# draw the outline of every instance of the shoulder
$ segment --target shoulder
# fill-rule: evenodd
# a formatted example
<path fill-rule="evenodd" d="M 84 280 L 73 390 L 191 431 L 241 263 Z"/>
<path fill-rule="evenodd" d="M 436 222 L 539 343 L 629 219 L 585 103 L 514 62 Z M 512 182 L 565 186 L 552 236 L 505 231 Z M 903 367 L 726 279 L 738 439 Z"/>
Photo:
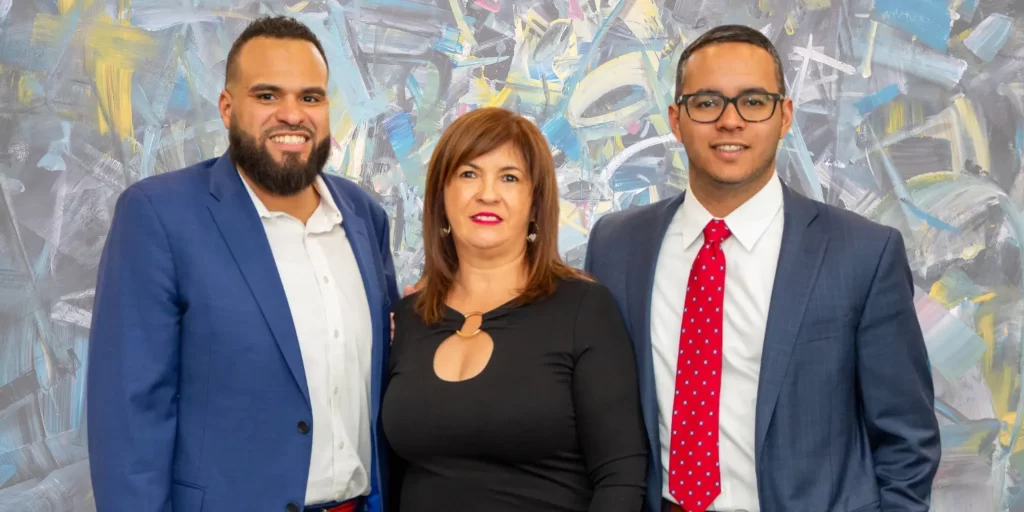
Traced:
<path fill-rule="evenodd" d="M 599 226 L 603 233 L 627 233 L 634 232 L 637 227 L 648 225 L 653 220 L 666 213 L 666 210 L 671 209 L 672 205 L 680 199 L 677 195 L 650 204 L 609 213 L 603 215 L 595 223 L 593 230 L 597 230 Z"/>
<path fill-rule="evenodd" d="M 902 236 L 898 230 L 894 228 L 870 219 L 859 213 L 801 196 L 802 200 L 811 202 L 818 210 L 827 232 L 831 238 L 845 249 L 871 249 L 875 251 L 880 251 L 895 238 L 902 242 Z"/>
<path fill-rule="evenodd" d="M 335 175 L 323 173 L 322 176 L 341 196 L 351 203 L 354 208 L 358 211 L 362 211 L 369 212 L 374 220 L 379 220 L 379 216 L 384 216 L 385 212 L 379 201 L 379 197 L 375 196 L 355 182 L 349 179 Z"/>
<path fill-rule="evenodd" d="M 873 272 L 883 258 L 894 251 L 900 258 L 905 258 L 905 246 L 900 231 L 892 227 L 870 219 L 859 213 L 798 195 L 798 201 L 805 201 L 817 209 L 819 217 L 814 221 L 822 224 L 821 230 L 829 237 L 829 250 L 844 261 L 843 265 L 853 265 L 867 272 Z"/>
<path fill-rule="evenodd" d="M 128 186 L 119 196 L 117 204 L 121 207 L 130 207 L 143 199 L 156 209 L 160 210 L 170 207 L 196 204 L 201 192 L 209 190 L 211 170 L 218 159 L 208 159 L 188 167 L 144 178 Z"/>
<path fill-rule="evenodd" d="M 610 290 L 600 282 L 579 277 L 560 279 L 554 295 L 555 300 L 564 304 L 573 306 L 573 310 L 582 313 L 591 314 L 596 311 L 602 311 L 613 310 L 617 308 L 614 298 Z"/>

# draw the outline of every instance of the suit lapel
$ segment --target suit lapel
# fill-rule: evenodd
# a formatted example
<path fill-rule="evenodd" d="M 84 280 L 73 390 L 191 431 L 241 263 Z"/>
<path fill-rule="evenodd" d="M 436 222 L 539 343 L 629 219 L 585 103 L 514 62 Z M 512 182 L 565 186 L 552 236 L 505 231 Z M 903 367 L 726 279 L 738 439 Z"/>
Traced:
<path fill-rule="evenodd" d="M 828 236 L 820 222 L 814 222 L 818 215 L 818 208 L 815 203 L 794 193 L 787 187 L 783 186 L 784 208 L 784 225 L 781 246 L 768 316 L 762 355 L 755 415 L 755 460 L 760 461 L 764 441 L 790 360 L 800 325 L 828 243 Z"/>
<path fill-rule="evenodd" d="M 299 385 L 308 404 L 309 396 L 300 350 L 288 302 L 266 234 L 258 213 L 243 185 L 235 167 L 229 156 L 225 154 L 213 166 L 211 178 L 211 193 L 217 200 L 209 203 L 209 208 L 217 225 L 261 310 L 291 372 Z"/>
<path fill-rule="evenodd" d="M 625 261 L 635 263 L 628 265 L 630 276 L 628 287 L 630 332 L 634 334 L 635 351 L 639 370 L 642 408 L 646 429 L 652 452 L 651 456 L 659 473 L 655 476 L 657 481 L 661 481 L 659 414 L 654 369 L 651 330 L 651 308 L 655 274 L 661 247 L 666 232 L 676 212 L 684 200 L 685 192 L 675 198 L 652 207 L 651 214 L 636 218 L 638 225 L 634 232 L 638 238 L 625 249 L 629 254 Z"/>

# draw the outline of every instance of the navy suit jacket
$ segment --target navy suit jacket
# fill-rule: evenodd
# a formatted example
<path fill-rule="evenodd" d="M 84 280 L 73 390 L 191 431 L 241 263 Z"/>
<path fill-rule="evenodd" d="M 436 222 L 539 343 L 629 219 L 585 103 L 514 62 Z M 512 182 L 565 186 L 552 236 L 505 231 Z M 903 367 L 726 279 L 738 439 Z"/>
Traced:
<path fill-rule="evenodd" d="M 755 411 L 755 465 L 761 511 L 814 512 L 928 511 L 932 481 L 940 460 L 939 428 L 933 410 L 933 388 L 923 336 L 913 305 L 914 286 L 900 233 L 858 215 L 805 198 L 784 187 L 784 230 L 765 334 Z M 650 324 L 653 281 L 662 239 L 685 194 L 653 204 L 601 217 L 591 230 L 584 268 L 612 290 L 627 321 L 636 349 L 645 422 L 651 450 L 646 512 L 661 512 L 662 470 Z"/>
<path fill-rule="evenodd" d="M 283 286 L 261 220 L 229 156 L 225 155 L 181 170 L 144 179 L 127 188 L 119 197 L 100 264 L 90 336 L 87 384 L 88 444 L 93 488 L 98 512 L 190 512 L 228 510 L 302 510 L 312 447 L 312 413 L 298 341 Z M 372 318 L 371 436 L 374 444 L 371 474 L 372 491 L 362 511 L 383 511 L 387 451 L 378 420 L 390 337 L 389 308 L 398 298 L 390 247 L 388 218 L 382 208 L 353 182 L 327 175 L 323 176 L 343 217 L 342 225 L 360 268 Z"/>

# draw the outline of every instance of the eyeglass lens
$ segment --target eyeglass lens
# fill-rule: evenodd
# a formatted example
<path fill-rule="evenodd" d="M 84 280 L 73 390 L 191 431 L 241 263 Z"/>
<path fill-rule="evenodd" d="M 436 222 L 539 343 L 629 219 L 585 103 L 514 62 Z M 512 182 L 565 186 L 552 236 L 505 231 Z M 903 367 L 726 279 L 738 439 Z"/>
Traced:
<path fill-rule="evenodd" d="M 699 122 L 710 122 L 716 120 L 723 112 L 729 102 L 722 96 L 714 94 L 699 94 L 687 98 L 687 111 L 692 120 Z M 757 122 L 766 120 L 773 114 L 775 103 L 774 97 L 768 94 L 752 93 L 738 97 L 736 103 L 737 108 L 741 117 L 749 122 Z"/>

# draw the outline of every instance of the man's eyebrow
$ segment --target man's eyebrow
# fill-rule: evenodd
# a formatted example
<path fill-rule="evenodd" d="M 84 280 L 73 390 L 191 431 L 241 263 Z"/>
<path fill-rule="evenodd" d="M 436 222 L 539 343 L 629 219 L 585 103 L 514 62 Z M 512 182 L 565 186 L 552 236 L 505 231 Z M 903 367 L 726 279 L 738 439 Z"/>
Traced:
<path fill-rule="evenodd" d="M 250 87 L 249 91 L 253 93 L 258 92 L 263 92 L 280 93 L 283 89 L 276 85 L 264 83 L 258 83 Z M 300 91 L 300 95 L 311 95 L 327 96 L 326 90 L 321 87 L 315 86 L 305 88 Z"/>
<path fill-rule="evenodd" d="M 771 93 L 763 87 L 748 87 L 743 89 L 739 93 L 739 95 L 758 93 Z M 707 88 L 702 88 L 691 94 L 718 94 L 726 96 L 723 92 L 717 89 Z"/>

